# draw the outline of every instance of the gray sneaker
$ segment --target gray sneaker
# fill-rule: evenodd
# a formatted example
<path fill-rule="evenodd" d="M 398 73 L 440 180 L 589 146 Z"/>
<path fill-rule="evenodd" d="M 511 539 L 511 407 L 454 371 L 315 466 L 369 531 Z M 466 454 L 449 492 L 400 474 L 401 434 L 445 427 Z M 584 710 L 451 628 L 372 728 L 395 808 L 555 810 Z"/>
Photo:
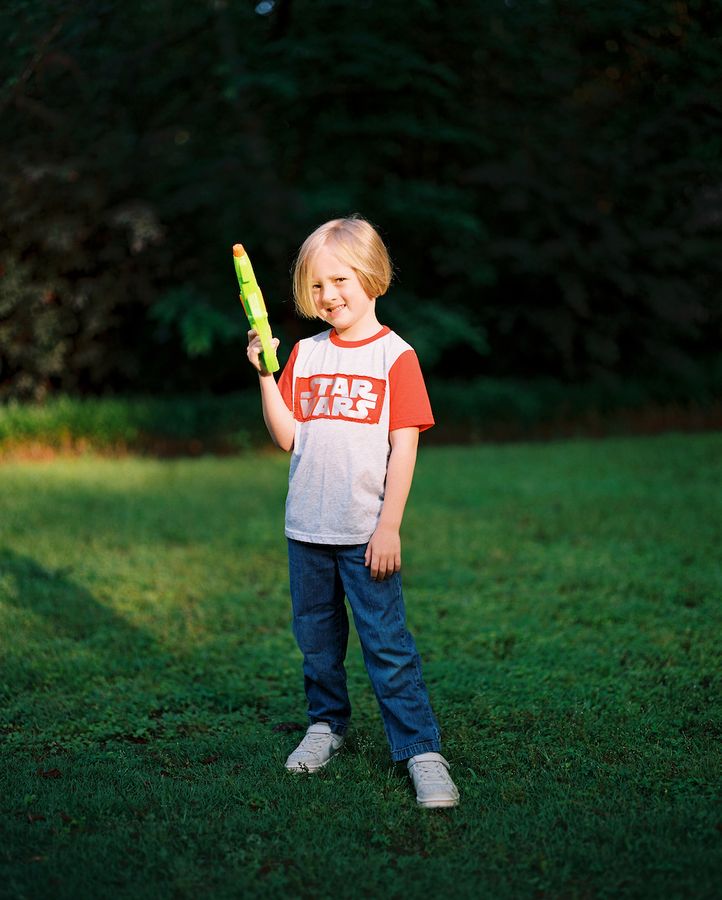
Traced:
<path fill-rule="evenodd" d="M 330 760 L 342 748 L 345 738 L 332 732 L 329 724 L 325 722 L 318 722 L 313 724 L 308 728 L 305 736 L 297 747 L 289 756 L 285 764 L 286 770 L 297 773 L 309 773 L 314 772 L 326 765 Z"/>
<path fill-rule="evenodd" d="M 457 805 L 459 801 L 459 792 L 449 774 L 449 762 L 438 752 L 428 752 L 411 757 L 407 762 L 408 770 L 417 794 L 417 804 L 426 808 L 452 807 Z"/>

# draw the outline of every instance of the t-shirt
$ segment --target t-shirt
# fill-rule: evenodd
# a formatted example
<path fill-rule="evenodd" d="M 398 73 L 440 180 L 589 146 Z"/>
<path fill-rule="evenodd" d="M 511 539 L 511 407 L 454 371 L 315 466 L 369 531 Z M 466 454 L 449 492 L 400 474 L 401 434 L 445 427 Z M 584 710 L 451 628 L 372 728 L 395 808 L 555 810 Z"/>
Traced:
<path fill-rule="evenodd" d="M 278 382 L 281 393 L 296 422 L 286 507 L 286 535 L 294 540 L 324 544 L 358 544 L 367 542 L 376 528 L 383 504 L 387 465 L 390 452 L 389 431 L 405 427 L 418 427 L 421 432 L 435 423 L 415 350 L 386 326 L 373 337 L 359 341 L 342 341 L 333 329 L 297 342 Z"/>

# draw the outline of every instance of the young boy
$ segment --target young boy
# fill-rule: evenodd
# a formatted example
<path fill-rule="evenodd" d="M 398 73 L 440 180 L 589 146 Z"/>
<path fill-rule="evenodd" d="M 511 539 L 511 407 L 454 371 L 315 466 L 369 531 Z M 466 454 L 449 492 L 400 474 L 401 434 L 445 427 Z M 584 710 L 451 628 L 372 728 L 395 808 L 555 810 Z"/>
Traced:
<path fill-rule="evenodd" d="M 449 774 L 449 764 L 441 754 L 440 733 L 428 697 L 414 640 L 407 628 L 402 594 L 400 526 L 414 471 L 419 433 L 434 423 L 418 360 L 412 348 L 376 318 L 376 299 L 387 291 L 392 273 L 388 252 L 373 226 L 359 217 L 328 221 L 309 236 L 299 252 L 294 271 L 294 295 L 299 314 L 329 323 L 330 329 L 296 344 L 278 383 L 261 366 L 259 338 L 249 331 L 248 358 L 259 373 L 264 420 L 276 445 L 292 453 L 286 514 L 294 634 L 304 657 L 304 680 L 310 725 L 304 738 L 285 763 L 290 772 L 313 772 L 326 765 L 342 747 L 351 712 L 344 665 L 349 626 L 344 597 L 348 599 L 394 761 L 406 760 L 420 805 L 429 808 L 455 806 L 460 796 Z"/>

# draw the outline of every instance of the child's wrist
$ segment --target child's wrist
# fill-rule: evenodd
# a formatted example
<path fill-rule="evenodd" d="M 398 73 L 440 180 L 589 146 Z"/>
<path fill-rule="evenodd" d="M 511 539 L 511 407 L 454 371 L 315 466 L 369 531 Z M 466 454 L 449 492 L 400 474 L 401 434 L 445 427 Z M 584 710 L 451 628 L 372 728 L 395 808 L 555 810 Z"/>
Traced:
<path fill-rule="evenodd" d="M 382 517 L 378 520 L 377 529 L 381 529 L 390 531 L 399 532 L 400 531 L 401 521 L 397 522 L 386 520 Z"/>

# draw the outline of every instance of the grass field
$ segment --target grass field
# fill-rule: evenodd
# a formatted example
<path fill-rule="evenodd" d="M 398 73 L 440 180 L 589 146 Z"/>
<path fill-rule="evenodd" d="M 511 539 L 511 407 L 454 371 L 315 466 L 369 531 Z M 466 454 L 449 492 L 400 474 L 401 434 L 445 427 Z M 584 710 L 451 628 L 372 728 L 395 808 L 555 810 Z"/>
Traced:
<path fill-rule="evenodd" d="M 613 898 L 710 898 L 721 895 L 722 855 L 720 788 L 722 581 L 722 434 L 422 450 L 404 527 L 404 574 L 409 618 L 462 800 L 457 810 L 418 811 L 403 766 L 393 767 L 356 642 L 350 646 L 348 667 L 355 718 L 346 751 L 319 776 L 293 777 L 282 769 L 305 724 L 300 658 L 291 636 L 282 520 L 288 459 L 274 453 L 180 461 L 84 458 L 0 466 L 0 896 L 17 898 L 368 897 Z"/>

